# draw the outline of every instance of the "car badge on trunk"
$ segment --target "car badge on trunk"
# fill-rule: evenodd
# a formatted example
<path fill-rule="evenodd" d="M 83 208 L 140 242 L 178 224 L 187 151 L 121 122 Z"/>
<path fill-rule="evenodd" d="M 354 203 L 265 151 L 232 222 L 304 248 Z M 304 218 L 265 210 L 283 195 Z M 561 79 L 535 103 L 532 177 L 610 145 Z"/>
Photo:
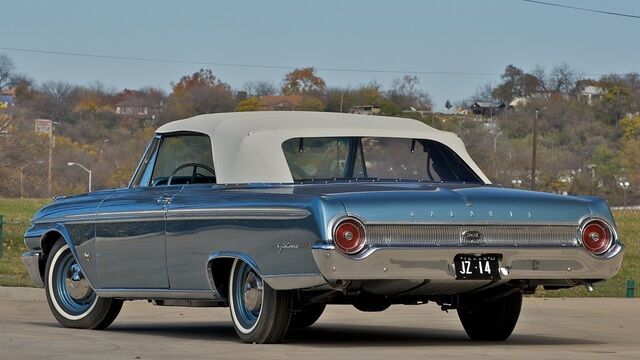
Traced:
<path fill-rule="evenodd" d="M 473 230 L 469 230 L 462 232 L 460 240 L 462 244 L 476 245 L 477 244 L 484 244 L 483 234 L 479 231 Z"/>

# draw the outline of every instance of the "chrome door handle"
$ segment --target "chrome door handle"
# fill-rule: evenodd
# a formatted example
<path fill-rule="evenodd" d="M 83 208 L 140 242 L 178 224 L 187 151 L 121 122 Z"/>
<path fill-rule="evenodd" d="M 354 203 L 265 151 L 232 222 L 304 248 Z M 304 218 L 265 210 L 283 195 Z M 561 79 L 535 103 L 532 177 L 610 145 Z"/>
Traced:
<path fill-rule="evenodd" d="M 171 203 L 172 197 L 167 195 L 163 195 L 156 199 L 156 203 L 164 205 L 169 204 Z"/>

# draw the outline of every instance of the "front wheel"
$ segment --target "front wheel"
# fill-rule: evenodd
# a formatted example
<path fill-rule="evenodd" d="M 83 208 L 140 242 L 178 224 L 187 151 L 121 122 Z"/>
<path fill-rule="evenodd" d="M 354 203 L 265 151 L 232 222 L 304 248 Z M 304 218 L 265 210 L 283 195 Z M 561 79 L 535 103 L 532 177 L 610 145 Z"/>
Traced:
<path fill-rule="evenodd" d="M 281 291 L 275 290 L 265 283 L 258 273 L 243 261 L 235 259 L 230 273 L 228 298 L 233 325 L 238 335 L 242 341 L 250 343 L 277 343 L 282 341 L 288 329 L 293 309 L 293 293 L 289 291 Z"/>
<path fill-rule="evenodd" d="M 490 341 L 504 341 L 510 336 L 518 320 L 522 305 L 523 295 L 520 291 L 512 294 L 490 301 L 458 309 L 457 311 L 462 324 L 468 336 L 473 340 Z"/>
<path fill-rule="evenodd" d="M 92 329 L 104 329 L 112 323 L 120 312 L 122 305 L 122 301 L 108 298 L 101 298 L 94 292 L 76 260 L 68 245 L 61 239 L 56 242 L 48 256 L 45 273 L 45 289 L 47 301 L 54 316 L 59 323 L 66 327 Z"/>

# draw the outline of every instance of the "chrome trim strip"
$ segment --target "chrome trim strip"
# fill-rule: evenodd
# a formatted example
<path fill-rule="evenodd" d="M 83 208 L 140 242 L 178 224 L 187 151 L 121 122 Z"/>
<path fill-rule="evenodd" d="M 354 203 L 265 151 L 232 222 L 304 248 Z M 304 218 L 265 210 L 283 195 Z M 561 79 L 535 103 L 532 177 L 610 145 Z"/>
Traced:
<path fill-rule="evenodd" d="M 322 242 L 318 242 L 318 243 L 312 245 L 311 248 L 313 250 L 334 250 L 335 248 L 335 246 L 331 243 Z"/>
<path fill-rule="evenodd" d="M 40 259 L 42 256 L 42 252 L 33 251 L 22 253 L 21 258 L 22 262 L 26 269 L 31 279 L 35 286 L 40 288 L 44 287 L 44 282 L 42 277 L 41 277 L 39 265 Z"/>
<path fill-rule="evenodd" d="M 571 226 L 578 227 L 580 221 L 564 221 L 537 223 L 533 222 L 511 221 L 490 221 L 492 220 L 484 221 L 468 220 L 466 221 L 389 221 L 382 222 L 380 221 L 369 221 L 364 224 L 369 225 L 455 225 L 459 226 L 468 225 L 502 225 L 525 226 L 535 226 L 539 225 L 552 226 Z"/>
<path fill-rule="evenodd" d="M 165 217 L 166 210 L 162 209 L 163 210 L 155 210 L 133 211 L 114 212 L 110 212 L 98 213 L 96 216 L 96 223 L 125 222 L 152 221 L 163 221 Z"/>
<path fill-rule="evenodd" d="M 269 286 L 276 290 L 287 290 L 309 288 L 326 284 L 327 282 L 325 278 L 319 273 L 310 273 L 306 274 L 287 274 L 265 275 L 262 276 Z"/>
<path fill-rule="evenodd" d="M 233 208 L 205 208 L 157 210 L 133 211 L 93 213 L 89 214 L 78 214 L 55 217 L 50 217 L 34 220 L 32 224 L 59 223 L 68 223 L 72 224 L 94 222 L 99 223 L 122 222 L 155 221 L 166 220 L 170 221 L 191 220 L 295 220 L 305 219 L 312 214 L 306 209 L 282 207 L 245 207 L 241 208 L 235 207 Z"/>
<path fill-rule="evenodd" d="M 32 224 L 62 223 L 72 223 L 70 224 L 93 222 L 95 219 L 95 212 L 85 214 L 77 214 L 60 216 L 46 217 L 32 220 Z"/>
<path fill-rule="evenodd" d="M 199 290 L 184 290 L 162 289 L 131 289 L 109 288 L 107 289 L 95 289 L 96 294 L 101 297 L 131 299 L 196 299 L 217 300 L 214 294 L 209 289 Z"/>
<path fill-rule="evenodd" d="M 297 220 L 307 218 L 311 213 L 306 209 L 282 207 L 229 207 L 225 208 L 187 208 L 169 209 L 167 212 L 167 221 L 190 220 L 230 220 L 234 219 L 251 220 Z"/>

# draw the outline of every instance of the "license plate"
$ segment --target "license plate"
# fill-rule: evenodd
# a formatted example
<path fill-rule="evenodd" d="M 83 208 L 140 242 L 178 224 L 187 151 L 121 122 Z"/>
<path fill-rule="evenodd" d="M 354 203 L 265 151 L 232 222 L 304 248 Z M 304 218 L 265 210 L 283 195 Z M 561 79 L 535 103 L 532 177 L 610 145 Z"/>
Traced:
<path fill-rule="evenodd" d="M 454 263 L 456 275 L 455 279 L 462 280 L 494 280 L 500 278 L 499 267 L 500 255 L 496 254 L 459 254 L 454 257 Z"/>

